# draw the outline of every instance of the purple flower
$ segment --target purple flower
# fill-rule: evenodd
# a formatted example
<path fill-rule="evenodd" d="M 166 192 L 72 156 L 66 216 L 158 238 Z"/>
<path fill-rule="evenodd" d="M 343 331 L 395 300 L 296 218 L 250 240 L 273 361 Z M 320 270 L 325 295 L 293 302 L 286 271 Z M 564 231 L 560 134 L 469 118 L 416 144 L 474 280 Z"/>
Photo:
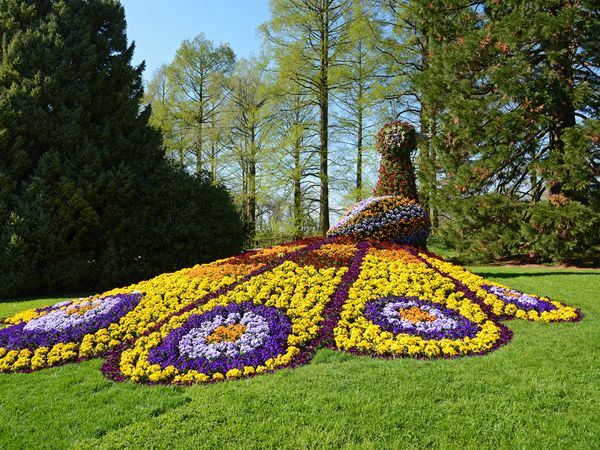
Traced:
<path fill-rule="evenodd" d="M 227 316 L 217 315 L 214 319 L 203 322 L 200 327 L 191 329 L 187 334 L 182 337 L 179 343 L 179 350 L 181 354 L 189 359 L 204 357 L 211 361 L 224 356 L 233 357 L 239 354 L 245 354 L 260 347 L 268 337 L 269 327 L 267 320 L 263 317 L 251 311 L 241 314 L 237 312 L 231 312 Z M 211 343 L 207 340 L 220 327 L 230 327 L 236 325 L 243 327 L 243 334 L 237 339 L 232 341 L 226 340 Z"/>
<path fill-rule="evenodd" d="M 45 314 L 28 321 L 16 324 L 0 330 L 0 347 L 11 350 L 30 349 L 41 347 L 51 347 L 58 343 L 79 342 L 86 334 L 90 334 L 117 322 L 137 305 L 143 296 L 138 293 L 123 294 L 94 299 L 84 299 L 62 302 L 49 307 L 41 308 L 35 311 Z"/>
<path fill-rule="evenodd" d="M 479 326 L 456 311 L 434 302 L 413 297 L 403 297 L 389 296 L 367 302 L 365 308 L 365 317 L 373 323 L 380 326 L 384 330 L 395 334 L 407 334 L 419 336 L 425 339 L 441 340 L 445 338 L 450 339 L 463 339 L 467 337 L 473 338 L 480 330 Z M 428 320 L 416 321 L 404 319 L 401 312 L 411 308 L 416 308 L 429 318 Z"/>
<path fill-rule="evenodd" d="M 540 313 L 558 309 L 555 305 L 548 301 L 537 297 L 522 293 L 516 290 L 490 285 L 483 285 L 482 287 L 485 291 L 494 295 L 506 303 L 514 304 L 520 309 L 527 311 L 535 310 Z"/>
<path fill-rule="evenodd" d="M 380 200 L 392 198 L 392 196 L 384 196 L 382 197 L 371 197 L 364 199 L 352 206 L 330 230 L 332 232 L 341 227 L 349 221 L 354 218 L 365 210 L 366 210 L 368 206 Z"/>
<path fill-rule="evenodd" d="M 369 239 L 373 238 L 387 240 L 397 243 L 419 246 L 423 246 L 429 234 L 429 224 L 427 211 L 419 205 L 408 202 L 402 197 L 384 196 L 386 197 L 372 197 L 359 202 L 346 213 L 339 222 L 328 231 L 328 236 L 351 236 L 362 239 Z"/>
<path fill-rule="evenodd" d="M 192 315 L 182 327 L 174 330 L 156 347 L 149 352 L 148 361 L 152 364 L 159 364 L 162 368 L 172 365 L 182 371 L 196 370 L 202 373 L 211 374 L 218 372 L 224 373 L 235 368 L 242 370 L 246 366 L 257 366 L 285 352 L 288 338 L 292 330 L 291 321 L 283 311 L 277 308 L 263 305 L 256 305 L 251 302 L 244 302 L 240 304 L 232 303 L 226 306 L 218 306 L 200 315 Z M 243 332 L 233 340 L 219 340 L 210 338 L 219 327 L 231 327 L 240 325 Z"/>

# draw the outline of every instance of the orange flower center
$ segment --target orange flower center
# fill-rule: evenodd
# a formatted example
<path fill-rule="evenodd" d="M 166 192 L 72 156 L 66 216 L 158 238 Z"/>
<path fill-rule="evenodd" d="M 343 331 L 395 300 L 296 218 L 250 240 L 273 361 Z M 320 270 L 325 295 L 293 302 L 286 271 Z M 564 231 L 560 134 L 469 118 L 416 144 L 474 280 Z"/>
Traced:
<path fill-rule="evenodd" d="M 217 327 L 206 339 L 206 343 L 210 344 L 222 342 L 233 342 L 240 338 L 246 330 L 247 328 L 246 326 L 239 324 L 234 325 L 222 326 Z"/>
<path fill-rule="evenodd" d="M 416 306 L 412 306 L 408 308 L 403 308 L 399 310 L 400 318 L 404 320 L 407 320 L 414 323 L 421 322 L 431 322 L 436 320 L 436 318 L 427 312 L 421 309 Z"/>
<path fill-rule="evenodd" d="M 94 309 L 95 305 L 80 305 L 82 306 L 77 306 L 66 311 L 66 314 L 69 315 L 77 314 L 82 315 L 86 312 L 90 310 Z"/>
<path fill-rule="evenodd" d="M 517 298 L 521 296 L 517 293 L 511 292 L 505 292 L 504 295 L 515 298 Z"/>

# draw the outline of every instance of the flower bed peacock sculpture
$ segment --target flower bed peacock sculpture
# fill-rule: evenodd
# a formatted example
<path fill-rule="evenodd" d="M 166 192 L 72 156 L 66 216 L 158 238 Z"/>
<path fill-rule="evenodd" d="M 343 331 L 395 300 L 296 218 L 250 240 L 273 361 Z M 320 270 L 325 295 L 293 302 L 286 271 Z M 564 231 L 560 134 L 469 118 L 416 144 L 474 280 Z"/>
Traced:
<path fill-rule="evenodd" d="M 102 371 L 114 381 L 130 380 L 143 383 L 181 383 L 208 382 L 252 376 L 309 362 L 317 349 L 325 347 L 360 354 L 384 357 L 445 358 L 485 354 L 510 341 L 511 333 L 500 321 L 511 318 L 541 322 L 579 321 L 581 311 L 548 298 L 525 294 L 477 276 L 424 250 L 428 232 L 427 212 L 419 205 L 410 153 L 416 146 L 414 127 L 400 121 L 385 125 L 376 138 L 382 157 L 380 176 L 374 195 L 350 208 L 324 238 L 305 239 L 182 270 L 98 295 L 23 312 L 5 319 L 5 327 L 0 330 L 0 372 L 25 372 L 96 357 L 107 358 Z"/>

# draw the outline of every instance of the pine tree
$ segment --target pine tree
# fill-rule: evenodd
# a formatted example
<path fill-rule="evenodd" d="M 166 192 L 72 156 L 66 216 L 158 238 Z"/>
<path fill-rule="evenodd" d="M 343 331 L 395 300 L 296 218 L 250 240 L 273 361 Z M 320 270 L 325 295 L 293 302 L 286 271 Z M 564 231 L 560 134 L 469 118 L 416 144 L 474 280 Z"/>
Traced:
<path fill-rule="evenodd" d="M 584 205 L 598 204 L 599 169 L 597 147 L 593 142 L 594 129 L 597 125 L 600 87 L 600 67 L 598 59 L 600 25 L 597 2 L 587 1 L 486 1 L 478 2 L 413 0 L 411 4 L 411 19 L 428 39 L 426 66 L 421 71 L 419 86 L 425 105 L 434 105 L 436 132 L 432 142 L 437 151 L 430 167 L 436 173 L 441 169 L 435 200 L 437 204 L 454 223 L 457 240 L 466 240 L 496 224 L 516 223 L 512 231 L 519 235 L 519 226 L 528 227 L 540 200 L 553 202 L 557 229 L 561 228 L 560 222 L 567 219 L 567 209 L 560 206 L 571 201 Z M 498 251 L 496 255 L 520 251 L 530 244 L 521 237 Z M 514 221 L 506 217 L 508 206 L 498 215 L 500 205 L 513 204 Z"/>

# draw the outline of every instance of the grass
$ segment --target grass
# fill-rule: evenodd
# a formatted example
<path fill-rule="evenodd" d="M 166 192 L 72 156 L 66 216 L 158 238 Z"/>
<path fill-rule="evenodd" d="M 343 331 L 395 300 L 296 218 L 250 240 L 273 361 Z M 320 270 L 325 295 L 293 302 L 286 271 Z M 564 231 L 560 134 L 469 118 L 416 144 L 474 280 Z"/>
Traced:
<path fill-rule="evenodd" d="M 155 387 L 112 383 L 101 377 L 99 360 L 26 374 L 0 374 L 0 448 L 354 448 L 359 449 L 392 448 L 541 448 L 597 448 L 600 431 L 600 367 L 596 359 L 600 353 L 600 272 L 583 271 L 478 267 L 474 271 L 515 288 L 552 297 L 582 308 L 586 316 L 581 323 L 548 325 L 515 321 L 507 322 L 515 336 L 508 345 L 484 357 L 476 357 L 447 361 L 385 360 L 360 357 L 322 349 L 310 365 L 247 380 L 192 387 Z M 0 317 L 16 311 L 12 304 L 0 304 Z M 20 304 L 23 308 L 40 305 L 30 302 Z"/>

